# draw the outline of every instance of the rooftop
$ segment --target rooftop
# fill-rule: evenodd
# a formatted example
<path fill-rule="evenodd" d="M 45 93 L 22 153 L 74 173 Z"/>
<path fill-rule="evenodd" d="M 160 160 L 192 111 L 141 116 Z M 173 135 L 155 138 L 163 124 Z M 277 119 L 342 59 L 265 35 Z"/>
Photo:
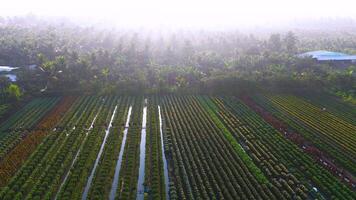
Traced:
<path fill-rule="evenodd" d="M 312 51 L 304 53 L 297 55 L 300 57 L 310 57 L 315 59 L 319 61 L 356 61 L 356 55 L 350 55 L 343 53 L 339 52 L 335 52 L 327 51 L 319 50 L 321 51 Z"/>

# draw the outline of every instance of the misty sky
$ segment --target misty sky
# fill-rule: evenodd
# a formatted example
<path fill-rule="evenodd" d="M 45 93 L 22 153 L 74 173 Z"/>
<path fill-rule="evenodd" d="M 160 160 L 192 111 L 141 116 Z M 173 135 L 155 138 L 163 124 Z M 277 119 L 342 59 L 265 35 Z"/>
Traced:
<path fill-rule="evenodd" d="M 158 0 L 1 0 L 0 12 L 0 16 L 10 16 L 31 14 L 43 16 L 61 16 L 73 18 L 107 20 L 117 24 L 147 26 L 167 25 L 178 26 L 207 26 L 250 25 L 262 25 L 266 23 L 279 24 L 277 23 L 293 20 L 313 19 L 342 17 L 343 18 L 356 18 L 356 0 L 263 0 Z"/>

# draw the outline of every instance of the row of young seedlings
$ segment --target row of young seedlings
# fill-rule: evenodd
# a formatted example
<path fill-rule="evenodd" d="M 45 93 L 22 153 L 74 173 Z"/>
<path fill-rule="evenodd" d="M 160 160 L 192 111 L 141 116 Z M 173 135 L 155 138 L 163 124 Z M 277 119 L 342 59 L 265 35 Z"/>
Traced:
<path fill-rule="evenodd" d="M 127 116 L 123 132 L 122 141 L 120 147 L 118 155 L 117 153 L 117 158 L 115 168 L 115 170 L 111 186 L 109 200 L 114 200 L 116 196 L 118 184 L 119 179 L 121 170 L 122 163 L 124 151 L 126 144 L 127 137 L 129 126 L 130 128 L 130 124 L 132 109 L 132 105 L 130 105 L 127 115 Z"/>
<path fill-rule="evenodd" d="M 162 163 L 159 133 L 158 115 L 158 111 L 155 102 L 152 98 L 143 100 L 141 97 L 132 98 L 128 101 L 123 113 L 126 114 L 119 114 L 118 120 L 121 126 L 117 127 L 113 126 L 114 130 L 110 131 L 103 153 L 102 158 L 99 163 L 87 196 L 83 195 L 81 199 L 166 199 L 164 187 L 164 179 Z M 148 139 L 146 140 L 146 134 Z"/>
<path fill-rule="evenodd" d="M 161 115 L 160 115 L 158 107 L 159 97 L 152 97 L 148 99 L 148 104 L 147 119 L 148 119 L 146 128 L 147 134 L 146 150 L 145 181 L 145 193 L 147 194 L 144 199 L 159 199 L 163 200 L 169 198 L 166 192 L 167 189 L 164 184 L 168 184 L 168 180 L 165 178 L 169 175 L 164 173 L 164 154 L 162 154 L 162 150 L 164 152 L 162 144 L 163 138 L 161 138 L 163 134 Z"/>
<path fill-rule="evenodd" d="M 123 141 L 122 129 L 125 126 L 120 126 L 120 124 L 124 125 L 123 123 L 126 116 L 126 112 L 121 112 L 122 108 L 118 106 L 119 114 L 112 114 L 111 117 L 114 123 L 111 130 L 107 129 L 104 137 L 100 143 L 99 141 L 100 147 L 99 151 L 96 151 L 96 158 L 94 164 L 91 163 L 90 173 L 84 174 L 81 176 L 86 178 L 86 184 L 81 186 L 83 187 L 81 195 L 70 196 L 64 198 L 65 199 L 75 198 L 90 199 L 102 199 L 111 198 L 109 193 L 113 189 L 117 191 L 113 198 L 116 199 L 131 199 L 136 197 L 138 180 L 138 154 L 140 150 L 138 146 L 140 136 L 140 132 L 143 124 L 139 122 L 141 120 L 142 98 L 134 98 L 134 102 L 130 101 L 126 101 L 134 105 L 130 122 L 130 126 L 125 143 L 121 165 L 120 174 L 117 188 L 113 187 L 113 185 L 117 163 L 117 159 L 120 154 L 121 148 L 118 148 Z M 122 192 L 128 188 L 129 193 Z M 59 194 L 58 198 L 62 198 L 64 197 Z M 129 108 L 128 104 L 123 108 Z M 68 191 L 63 187 L 62 191 Z M 129 166 L 132 162 L 133 165 Z"/>
<path fill-rule="evenodd" d="M 69 97 L 65 97 L 41 120 L 36 127 L 36 129 L 32 130 L 26 137 L 22 138 L 16 146 L 1 160 L 0 165 L 0 175 L 1 177 L 0 182 L 0 186 L 6 185 L 12 177 L 36 149 L 37 147 L 43 140 L 59 122 L 64 114 L 71 106 L 75 100 L 75 98 Z"/>
<path fill-rule="evenodd" d="M 44 115 L 47 110 L 49 109 L 59 101 L 59 98 L 38 98 L 31 101 L 13 115 L 8 119 L 1 124 L 0 129 L 1 134 L 0 137 L 4 137 L 3 133 L 7 131 L 15 130 L 20 129 L 24 129 L 31 128 L 34 123 L 36 123 L 36 118 L 41 118 L 38 116 L 40 116 Z M 26 119 L 28 120 L 23 120 Z"/>
<path fill-rule="evenodd" d="M 286 96 L 272 95 L 267 98 L 276 106 L 277 106 L 298 119 L 308 126 L 315 130 L 315 132 L 319 132 L 321 137 L 329 140 L 341 147 L 345 151 L 354 156 L 354 160 L 356 160 L 356 137 L 353 136 L 356 131 L 356 126 L 342 120 L 327 112 L 324 112 L 315 106 L 298 98 L 294 96 Z"/>
<path fill-rule="evenodd" d="M 124 134 L 125 139 L 127 138 L 127 142 L 124 140 L 120 149 L 120 153 L 118 158 L 113 182 L 109 199 L 159 199 L 168 199 L 165 193 L 163 165 L 162 158 L 162 153 L 159 128 L 161 124 L 157 123 L 159 120 L 156 99 L 153 97 L 144 100 L 143 109 L 142 106 L 142 99 L 136 100 L 133 111 L 133 115 L 130 120 L 130 125 L 126 124 L 126 135 Z M 125 165 L 125 162 L 131 164 L 137 164 L 132 168 Z M 136 156 L 132 158 L 129 158 L 130 154 Z M 135 147 L 135 143 L 141 145 Z M 141 123 L 138 122 L 142 119 Z M 126 175 L 133 174 L 130 176 Z M 129 114 L 130 117 L 131 112 Z"/>
<path fill-rule="evenodd" d="M 319 149 L 325 152 L 329 155 L 334 158 L 336 162 L 348 170 L 352 173 L 356 173 L 356 167 L 354 164 L 355 159 L 356 159 L 354 155 L 350 154 L 346 149 L 340 147 L 335 141 L 330 138 L 324 136 L 324 134 L 302 122 L 301 120 L 287 112 L 277 105 L 272 102 L 266 97 L 261 95 L 253 96 L 253 100 L 262 107 L 279 119 L 287 124 L 292 128 L 296 130 L 303 135 L 304 138 L 311 142 Z M 320 108 L 318 113 L 322 114 Z"/>
<path fill-rule="evenodd" d="M 147 126 L 142 123 L 147 119 L 142 114 L 143 108 L 142 98 L 125 98 L 107 97 L 103 98 L 95 97 L 82 97 L 77 100 L 58 125 L 48 136 L 21 169 L 8 186 L 1 191 L 0 195 L 1 199 L 107 199 L 130 199 L 134 198 L 141 199 L 168 199 L 164 186 L 165 178 L 163 170 L 162 154 L 160 130 L 161 123 L 157 106 L 152 98 L 152 104 L 146 102 L 144 106 L 148 106 Z M 148 141 L 144 145 L 148 150 L 140 149 L 139 144 L 147 138 L 140 139 L 141 133 L 147 129 Z M 118 185 L 113 184 L 118 164 L 121 169 L 117 179 Z M 129 132 L 122 148 L 118 148 L 123 141 L 123 129 Z M 139 194 L 137 188 L 142 185 L 144 197 Z M 144 166 L 144 173 L 139 173 L 139 165 Z M 139 160 L 140 151 L 144 156 L 140 165 Z M 111 190 L 117 191 L 112 198 L 110 195 Z M 138 181 L 139 175 L 142 177 L 142 182 Z M 121 163 L 117 163 L 121 154 Z M 125 126 L 124 121 L 131 122 Z M 131 110 L 133 116 L 130 118 Z"/>
<path fill-rule="evenodd" d="M 326 94 L 317 94 L 319 95 L 304 93 L 300 93 L 302 94 L 298 94 L 298 97 L 302 98 L 306 101 L 317 106 L 321 109 L 325 108 L 325 111 L 329 112 L 346 121 L 354 125 L 356 125 L 356 107 L 354 104 L 350 104 L 334 96 L 333 96 Z"/>
<path fill-rule="evenodd" d="M 72 149 L 77 138 L 81 138 L 81 128 L 74 129 L 73 127 L 80 127 L 89 124 L 93 118 L 94 113 L 90 112 L 100 105 L 98 98 L 90 97 L 86 98 L 82 98 L 75 103 L 72 110 L 65 115 L 62 121 L 59 125 L 59 127 L 63 127 L 67 126 L 72 128 L 65 128 L 61 131 L 53 131 L 43 142 L 26 162 L 17 174 L 12 179 L 8 186 L 3 189 L 0 196 L 1 199 L 23 199 L 27 198 L 38 199 L 50 198 L 52 194 L 46 194 L 52 192 L 53 187 L 47 188 L 52 184 L 55 179 L 48 179 L 48 177 L 53 175 L 57 179 L 61 177 L 59 174 L 64 173 L 63 164 L 64 162 L 58 162 L 58 160 L 63 161 Z M 57 167 L 61 167 L 61 170 L 55 171 L 47 166 L 51 166 Z M 44 182 L 35 181 L 40 177 Z"/>
<path fill-rule="evenodd" d="M 12 149 L 28 134 L 33 126 L 38 122 L 39 122 L 42 117 L 58 102 L 58 98 L 46 98 L 42 99 L 36 99 L 29 103 L 31 106 L 26 107 L 21 110 L 19 114 L 16 114 L 7 121 L 0 125 L 1 129 L 4 129 L 0 133 L 0 160 Z"/>
<path fill-rule="evenodd" d="M 87 199 L 108 199 L 111 189 L 112 182 L 114 178 L 114 176 L 116 165 L 116 160 L 119 153 L 121 144 L 123 141 L 123 131 L 125 128 L 125 121 L 128 117 L 129 107 L 132 103 L 132 98 L 127 98 L 126 96 L 118 106 L 116 116 L 114 116 L 111 128 L 99 163 L 89 190 Z M 82 195 L 82 200 L 84 197 Z"/>
<path fill-rule="evenodd" d="M 134 100 L 133 106 L 130 123 L 125 146 L 122 159 L 119 179 L 118 181 L 118 185 L 116 189 L 116 194 L 114 199 L 135 199 L 137 194 L 137 187 L 139 171 L 140 142 L 141 142 L 142 119 L 143 105 L 143 97 L 136 97 Z"/>
<path fill-rule="evenodd" d="M 169 96 L 163 98 L 163 103 L 164 117 L 166 121 L 169 150 L 168 156 L 172 157 L 168 159 L 171 166 L 170 178 L 174 184 L 170 188 L 170 198 L 175 199 L 222 199 L 246 199 L 275 198 L 268 187 L 264 187 L 265 184 L 258 182 L 256 178 L 240 157 L 233 146 L 215 123 L 213 119 L 196 98 L 192 97 L 181 97 Z"/>
<path fill-rule="evenodd" d="M 236 99 L 233 100 L 225 98 L 219 101 L 215 101 L 221 111 L 219 113 L 230 114 L 226 117 L 221 116 L 227 124 L 234 123 L 230 126 L 237 126 L 236 134 L 236 138 L 245 142 L 247 147 L 256 163 L 260 163 L 261 167 L 272 180 L 273 184 L 282 190 L 282 194 L 287 198 L 291 197 L 297 198 L 324 198 L 353 199 L 355 195 L 349 188 L 342 184 L 326 170 L 320 166 L 309 156 L 302 151 L 294 144 L 281 135 L 259 116 L 246 106 Z M 273 162 L 277 165 L 273 171 Z M 319 189 L 323 193 L 318 193 Z M 224 105 L 227 109 L 223 109 Z M 233 115 L 237 116 L 234 119 Z M 309 195 L 306 197 L 305 194 Z"/>
<path fill-rule="evenodd" d="M 79 140 L 78 145 L 74 150 L 67 168 L 70 172 L 67 179 L 64 183 L 61 181 L 63 185 L 57 196 L 58 199 L 81 199 L 85 191 L 85 188 L 88 182 L 88 180 L 95 166 L 96 161 L 101 148 L 104 142 L 106 134 L 106 130 L 110 124 L 108 123 L 111 121 L 115 108 L 119 104 L 121 104 L 116 97 L 100 97 L 100 110 L 93 127 L 89 132 L 84 132 L 82 137 L 87 138 L 84 140 Z M 77 158 L 75 163 L 72 166 L 72 161 L 74 157 L 77 153 L 80 148 L 80 153 Z M 82 142 L 84 142 L 82 147 Z"/>
<path fill-rule="evenodd" d="M 51 157 L 53 161 L 49 164 L 47 164 L 47 168 L 39 179 L 37 187 L 33 188 L 27 199 L 32 199 L 32 196 L 36 196 L 40 195 L 42 199 L 43 198 L 52 198 L 57 191 L 58 186 L 61 181 L 61 176 L 65 171 L 66 168 L 73 158 L 73 151 L 76 151 L 72 148 L 77 148 L 83 140 L 83 136 L 86 129 L 81 128 L 79 123 L 77 128 L 77 126 L 72 128 L 72 132 L 66 135 L 67 140 L 59 150 L 57 150 L 57 153 Z M 83 127 L 90 127 L 90 120 L 86 121 Z M 93 121 L 96 118 L 94 117 Z"/>
<path fill-rule="evenodd" d="M 7 111 L 8 113 L 9 108 L 10 110 L 11 105 L 9 104 L 0 104 L 0 119 Z"/>
<path fill-rule="evenodd" d="M 111 118 L 107 127 L 105 131 L 105 135 L 102 142 L 98 153 L 96 157 L 95 162 L 89 176 L 84 189 L 82 196 L 82 200 L 86 200 L 88 195 L 88 193 L 91 187 L 91 185 L 93 181 L 94 175 L 98 166 L 100 160 L 101 160 L 103 152 L 107 142 L 107 139 L 110 134 L 110 130 L 112 126 L 113 121 L 117 111 L 117 107 L 119 107 L 116 105 L 111 116 Z"/>
<path fill-rule="evenodd" d="M 205 98 L 204 100 L 208 102 L 214 103 L 214 110 L 221 120 L 234 136 L 235 140 L 239 142 L 257 165 L 261 168 L 264 173 L 270 179 L 273 186 L 270 186 L 275 196 L 280 199 L 285 198 L 290 198 L 303 199 L 307 198 L 307 190 L 293 174 L 291 174 L 284 164 L 280 163 L 278 159 L 271 153 L 270 146 L 266 146 L 254 135 L 258 133 L 263 134 L 271 134 L 275 131 L 266 126 L 265 128 L 262 124 L 255 124 L 253 120 L 247 120 L 239 115 L 233 114 L 232 110 L 227 103 L 225 104 L 221 99 L 215 98 Z M 243 113 L 244 109 L 239 109 L 239 114 Z"/>

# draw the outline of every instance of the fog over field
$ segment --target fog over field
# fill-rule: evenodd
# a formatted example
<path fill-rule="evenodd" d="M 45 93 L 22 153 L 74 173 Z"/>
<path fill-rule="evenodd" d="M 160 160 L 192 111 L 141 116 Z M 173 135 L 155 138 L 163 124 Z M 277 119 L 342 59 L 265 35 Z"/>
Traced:
<path fill-rule="evenodd" d="M 356 200 L 356 0 L 44 0 L 1 0 L 0 5 L 0 200 L 29 199 L 98 199 L 119 200 L 248 199 L 278 200 L 282 199 L 305 200 Z"/>
<path fill-rule="evenodd" d="M 257 0 L 193 0 L 154 0 L 150 1 L 138 0 L 127 1 L 125 0 L 56 0 L 13 0 L 11 1 L 2 1 L 0 9 L 1 16 L 21 16 L 31 14 L 46 17 L 64 17 L 90 23 L 109 23 L 117 25 L 127 27 L 174 28 L 240 28 L 263 27 L 268 28 L 272 27 L 289 26 L 291 23 L 297 25 L 305 22 L 319 20 L 351 19 L 355 19 L 356 15 L 354 9 L 356 6 L 356 1 L 350 0 L 341 0 L 337 1 L 327 0 L 316 0 L 312 1 L 308 0 L 271 0 L 267 1 Z"/>

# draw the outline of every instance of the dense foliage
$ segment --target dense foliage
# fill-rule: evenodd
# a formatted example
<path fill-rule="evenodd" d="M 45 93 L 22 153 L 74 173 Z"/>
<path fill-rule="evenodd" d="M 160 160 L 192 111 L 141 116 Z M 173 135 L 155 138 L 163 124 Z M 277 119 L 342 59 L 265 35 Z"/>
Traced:
<path fill-rule="evenodd" d="M 234 30 L 216 31 L 201 31 L 181 30 L 161 32 L 150 30 L 98 27 L 94 28 L 65 21 L 53 21 L 29 17 L 0 19 L 0 65 L 20 67 L 12 72 L 0 72 L 0 199 L 179 199 L 355 199 L 356 147 L 355 131 L 356 62 L 319 62 L 310 58 L 303 58 L 296 56 L 302 52 L 321 49 L 356 54 L 356 33 L 291 31 L 243 33 Z M 16 83 L 6 78 L 5 73 L 14 73 L 17 77 Z M 345 103 L 334 95 L 339 96 L 352 103 Z"/>
<path fill-rule="evenodd" d="M 270 34 L 264 33 L 246 34 L 236 31 L 192 31 L 186 30 L 166 32 L 161 32 L 144 30 L 110 29 L 80 26 L 65 22 L 61 23 L 49 22 L 38 19 L 4 19 L 0 26 L 0 65 L 20 66 L 21 67 L 35 64 L 42 69 L 32 70 L 28 67 L 18 72 L 19 83 L 23 89 L 29 93 L 34 92 L 83 92 L 92 93 L 129 92 L 133 93 L 180 92 L 190 92 L 231 93 L 231 87 L 237 90 L 245 90 L 253 88 L 257 85 L 268 85 L 279 88 L 322 87 L 350 99 L 354 98 L 355 90 L 355 68 L 353 64 L 318 63 L 310 59 L 299 59 L 295 55 L 301 52 L 320 49 L 340 51 L 351 53 L 355 52 L 356 35 L 352 34 L 325 33 L 285 32 Z"/>

